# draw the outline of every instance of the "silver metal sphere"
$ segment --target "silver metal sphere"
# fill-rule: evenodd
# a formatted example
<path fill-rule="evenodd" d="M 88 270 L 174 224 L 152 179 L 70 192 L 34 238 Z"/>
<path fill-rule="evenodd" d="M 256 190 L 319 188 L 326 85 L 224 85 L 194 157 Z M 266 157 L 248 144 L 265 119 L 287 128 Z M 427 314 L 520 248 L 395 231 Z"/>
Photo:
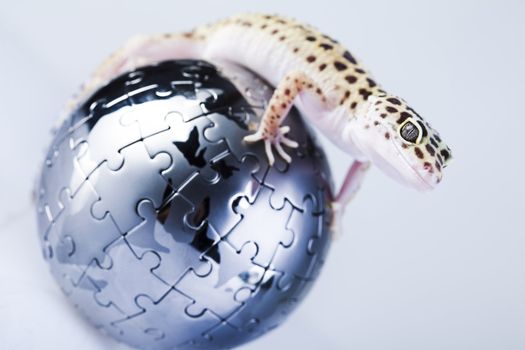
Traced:
<path fill-rule="evenodd" d="M 108 334 L 130 345 L 144 349 L 229 348 L 247 342 L 278 326 L 303 298 L 315 279 L 323 262 L 330 243 L 328 198 L 331 192 L 331 176 L 323 154 L 294 109 L 284 123 L 291 126 L 290 137 L 299 142 L 301 147 L 290 151 L 293 159 L 289 166 L 281 160 L 269 168 L 262 144 L 245 144 L 242 138 L 255 130 L 272 91 L 266 83 L 245 69 L 223 63 L 216 67 L 203 61 L 184 60 L 167 62 L 142 68 L 114 79 L 74 111 L 55 134 L 41 172 L 38 195 L 38 217 L 40 238 L 44 254 L 59 285 L 78 309 L 95 325 Z"/>

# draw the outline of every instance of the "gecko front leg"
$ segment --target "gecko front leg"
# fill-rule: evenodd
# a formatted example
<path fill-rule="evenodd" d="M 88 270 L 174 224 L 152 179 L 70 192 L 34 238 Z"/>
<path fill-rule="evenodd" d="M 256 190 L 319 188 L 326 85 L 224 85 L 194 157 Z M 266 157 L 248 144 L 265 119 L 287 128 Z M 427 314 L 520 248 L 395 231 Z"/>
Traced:
<path fill-rule="evenodd" d="M 352 164 L 346 175 L 342 185 L 332 202 L 333 216 L 332 225 L 332 230 L 335 234 L 336 237 L 340 235 L 341 229 L 341 224 L 345 208 L 354 197 L 360 188 L 364 178 L 370 166 L 370 161 L 363 162 L 356 160 Z"/>
<path fill-rule="evenodd" d="M 270 165 L 274 164 L 275 160 L 272 149 L 272 145 L 278 153 L 286 162 L 291 163 L 291 157 L 287 154 L 282 145 L 294 148 L 298 147 L 298 143 L 285 136 L 291 129 L 287 126 L 280 126 L 291 108 L 296 97 L 303 91 L 308 90 L 312 90 L 320 95 L 321 91 L 312 80 L 307 75 L 300 71 L 292 71 L 284 77 L 275 90 L 264 113 L 257 131 L 253 134 L 245 137 L 243 141 L 250 142 L 264 141 L 266 154 Z"/>

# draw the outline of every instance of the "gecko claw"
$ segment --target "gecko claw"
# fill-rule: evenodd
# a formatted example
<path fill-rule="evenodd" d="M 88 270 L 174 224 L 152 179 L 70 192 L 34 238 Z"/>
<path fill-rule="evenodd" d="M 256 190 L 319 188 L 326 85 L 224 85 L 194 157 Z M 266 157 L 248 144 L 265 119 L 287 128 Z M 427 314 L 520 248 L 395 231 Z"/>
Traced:
<path fill-rule="evenodd" d="M 252 143 L 257 142 L 263 140 L 265 145 L 265 150 L 270 166 L 272 166 L 275 162 L 275 158 L 273 153 L 272 146 L 276 149 L 277 153 L 284 159 L 286 163 L 291 163 L 292 159 L 290 155 L 284 150 L 282 145 L 292 148 L 296 148 L 300 145 L 297 142 L 285 136 L 290 130 L 290 126 L 283 126 L 278 128 L 275 133 L 266 133 L 258 131 L 253 134 L 245 136 L 244 139 L 245 142 Z"/>

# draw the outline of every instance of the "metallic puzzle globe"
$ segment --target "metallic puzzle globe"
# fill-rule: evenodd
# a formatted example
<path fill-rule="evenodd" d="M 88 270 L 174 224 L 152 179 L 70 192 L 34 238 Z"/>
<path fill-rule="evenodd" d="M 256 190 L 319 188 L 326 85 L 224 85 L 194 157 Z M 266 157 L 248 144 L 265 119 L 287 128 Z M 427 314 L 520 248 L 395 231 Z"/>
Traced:
<path fill-rule="evenodd" d="M 223 63 L 216 67 L 203 61 L 179 60 L 142 68 L 115 78 L 74 111 L 55 134 L 41 172 L 38 195 L 38 220 L 41 245 L 54 277 L 70 300 L 91 323 L 113 337 L 134 347 L 147 349 L 230 348 L 251 340 L 278 326 L 303 298 L 317 276 L 330 244 L 330 210 L 327 203 L 331 192 L 331 176 L 323 154 L 294 109 L 284 123 L 291 126 L 291 136 L 301 147 L 290 151 L 293 161 L 289 166 L 281 160 L 269 168 L 262 144 L 246 144 L 241 139 L 255 129 L 272 91 L 264 81 L 244 69 Z"/>

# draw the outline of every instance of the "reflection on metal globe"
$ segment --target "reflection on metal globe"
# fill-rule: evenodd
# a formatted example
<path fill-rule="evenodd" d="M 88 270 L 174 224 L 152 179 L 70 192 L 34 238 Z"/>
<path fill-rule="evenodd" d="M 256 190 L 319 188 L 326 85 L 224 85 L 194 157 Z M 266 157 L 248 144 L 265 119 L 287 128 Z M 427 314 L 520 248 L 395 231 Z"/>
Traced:
<path fill-rule="evenodd" d="M 55 134 L 40 174 L 37 208 L 40 238 L 45 258 L 62 290 L 89 321 L 106 333 L 134 347 L 150 349 L 229 348 L 251 340 L 277 327 L 304 297 L 318 275 L 330 244 L 330 212 L 331 175 L 324 156 L 296 111 L 292 110 L 285 123 L 291 127 L 290 137 L 300 143 L 299 149 L 288 149 L 293 158 L 290 165 L 279 159 L 271 168 L 268 164 L 262 143 L 246 144 L 242 138 L 255 130 L 272 91 L 266 83 L 245 69 L 224 63 L 214 66 L 203 61 L 179 60 L 142 68 L 115 78 L 72 112 Z"/>

